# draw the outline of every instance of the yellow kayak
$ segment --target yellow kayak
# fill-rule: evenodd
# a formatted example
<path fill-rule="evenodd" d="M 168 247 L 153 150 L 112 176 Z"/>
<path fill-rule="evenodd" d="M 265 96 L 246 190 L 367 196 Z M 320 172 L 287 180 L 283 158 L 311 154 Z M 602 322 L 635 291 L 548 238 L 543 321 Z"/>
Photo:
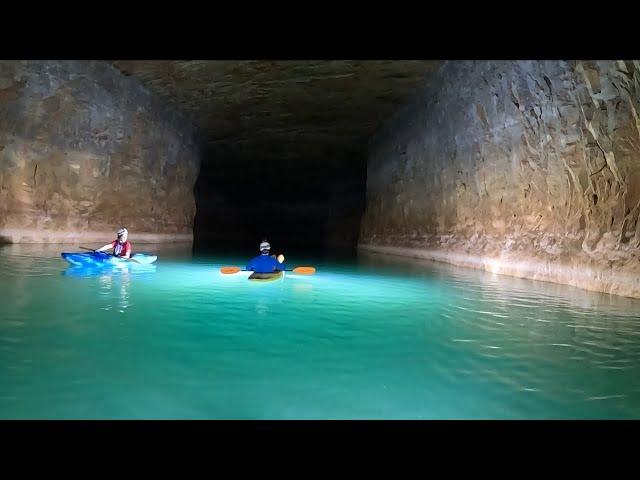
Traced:
<path fill-rule="evenodd" d="M 268 282 L 277 280 L 283 278 L 284 274 L 284 271 L 280 271 L 273 273 L 259 273 L 255 272 L 251 274 L 248 278 L 249 280 L 257 282 Z"/>

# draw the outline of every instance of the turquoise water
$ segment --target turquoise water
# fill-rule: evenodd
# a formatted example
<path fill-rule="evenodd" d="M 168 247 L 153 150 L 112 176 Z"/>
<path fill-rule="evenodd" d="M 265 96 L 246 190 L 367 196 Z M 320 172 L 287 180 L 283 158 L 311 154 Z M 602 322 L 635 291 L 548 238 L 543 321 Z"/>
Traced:
<path fill-rule="evenodd" d="M 144 246 L 161 256 L 155 268 L 88 271 L 69 269 L 58 253 L 73 246 L 1 246 L 0 252 L 0 418 L 64 419 L 479 419 L 640 418 L 640 301 L 432 263 L 369 255 L 348 261 L 318 261 L 311 258 L 287 258 L 292 264 L 317 266 L 315 276 L 287 275 L 283 280 L 264 284 L 248 282 L 245 273 L 225 277 L 218 272 L 222 265 L 242 265 L 247 258 L 193 258 L 188 247 Z"/>

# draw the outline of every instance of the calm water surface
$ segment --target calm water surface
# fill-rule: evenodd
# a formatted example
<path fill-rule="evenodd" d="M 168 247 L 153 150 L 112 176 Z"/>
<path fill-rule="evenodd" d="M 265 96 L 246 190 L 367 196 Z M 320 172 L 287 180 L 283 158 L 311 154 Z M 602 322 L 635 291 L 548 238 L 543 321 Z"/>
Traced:
<path fill-rule="evenodd" d="M 477 419 L 640 418 L 640 301 L 541 282 L 536 282 L 409 259 L 363 255 L 357 259 L 336 261 L 288 257 L 292 264 L 317 266 L 316 276 L 287 275 L 283 280 L 262 285 L 247 281 L 245 273 L 225 277 L 218 272 L 222 265 L 242 265 L 253 252 L 243 257 L 193 257 L 189 246 L 143 246 L 161 255 L 155 267 L 93 270 L 70 268 L 59 256 L 60 251 L 77 251 L 70 245 L 11 245 L 0 248 L 0 418 L 61 419 Z"/>

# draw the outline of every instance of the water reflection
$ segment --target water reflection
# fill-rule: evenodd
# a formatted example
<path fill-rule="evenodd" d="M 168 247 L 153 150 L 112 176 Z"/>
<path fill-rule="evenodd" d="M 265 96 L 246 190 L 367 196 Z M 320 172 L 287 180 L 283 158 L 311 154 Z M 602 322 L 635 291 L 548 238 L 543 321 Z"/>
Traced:
<path fill-rule="evenodd" d="M 363 271 L 376 269 L 388 278 L 405 276 L 420 280 L 428 286 L 434 285 L 442 292 L 435 311 L 430 311 L 427 326 L 431 338 L 437 338 L 442 347 L 456 353 L 441 360 L 442 377 L 457 375 L 463 377 L 469 374 L 504 385 L 505 389 L 515 392 L 533 392 L 564 401 L 589 402 L 621 399 L 628 394 L 640 361 L 640 346 L 637 340 L 640 330 L 640 300 L 592 292 L 564 285 L 523 279 L 416 259 L 365 254 L 360 256 Z M 436 324 L 436 318 L 445 318 L 446 324 Z"/>
<path fill-rule="evenodd" d="M 132 283 L 132 279 L 140 280 L 145 278 L 150 279 L 157 268 L 154 264 L 146 266 L 138 266 L 134 269 L 126 267 L 120 268 L 73 266 L 68 268 L 61 273 L 65 276 L 80 278 L 97 277 L 98 283 L 98 290 L 99 296 L 105 303 L 102 309 L 108 311 L 115 309 L 122 314 L 131 306 L 130 291 Z"/>
<path fill-rule="evenodd" d="M 99 276 L 100 294 L 107 299 L 115 297 L 118 301 L 117 309 L 122 314 L 129 305 L 129 290 L 131 283 L 131 273 L 127 270 L 122 270 L 119 275 L 102 274 Z M 112 306 L 109 306 L 106 310 L 110 310 Z"/>
<path fill-rule="evenodd" d="M 111 277 L 124 275 L 128 276 L 145 277 L 150 277 L 150 274 L 156 272 L 156 265 L 140 265 L 133 268 L 127 266 L 118 268 L 119 267 L 97 267 L 75 266 L 69 267 L 62 272 L 62 275 L 73 277 Z"/>
<path fill-rule="evenodd" d="M 358 254 L 359 269 L 365 272 L 374 272 L 378 275 L 396 275 L 418 277 L 443 282 L 446 286 L 465 293 L 467 299 L 477 300 L 476 295 L 480 295 L 495 304 L 507 308 L 517 307 L 528 308 L 544 313 L 541 317 L 548 318 L 547 313 L 556 313 L 558 306 L 567 307 L 581 315 L 591 316 L 594 310 L 602 310 L 611 313 L 612 309 L 621 314 L 637 311 L 640 304 L 639 299 L 618 296 L 605 293 L 588 291 L 580 288 L 550 282 L 533 280 L 498 274 L 482 270 L 460 267 L 446 263 L 408 257 L 385 255 L 363 251 Z M 473 292 L 469 290 L 469 286 L 474 286 Z"/>

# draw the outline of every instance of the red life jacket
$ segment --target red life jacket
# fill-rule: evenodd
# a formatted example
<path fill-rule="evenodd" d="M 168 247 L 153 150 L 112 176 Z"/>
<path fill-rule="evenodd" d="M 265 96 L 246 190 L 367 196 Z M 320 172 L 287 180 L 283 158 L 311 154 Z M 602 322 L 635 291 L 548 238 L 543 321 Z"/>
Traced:
<path fill-rule="evenodd" d="M 127 254 L 131 255 L 132 248 L 131 244 L 128 240 L 124 243 L 120 243 L 118 240 L 114 240 L 111 244 L 114 251 L 114 256 L 126 256 Z"/>

